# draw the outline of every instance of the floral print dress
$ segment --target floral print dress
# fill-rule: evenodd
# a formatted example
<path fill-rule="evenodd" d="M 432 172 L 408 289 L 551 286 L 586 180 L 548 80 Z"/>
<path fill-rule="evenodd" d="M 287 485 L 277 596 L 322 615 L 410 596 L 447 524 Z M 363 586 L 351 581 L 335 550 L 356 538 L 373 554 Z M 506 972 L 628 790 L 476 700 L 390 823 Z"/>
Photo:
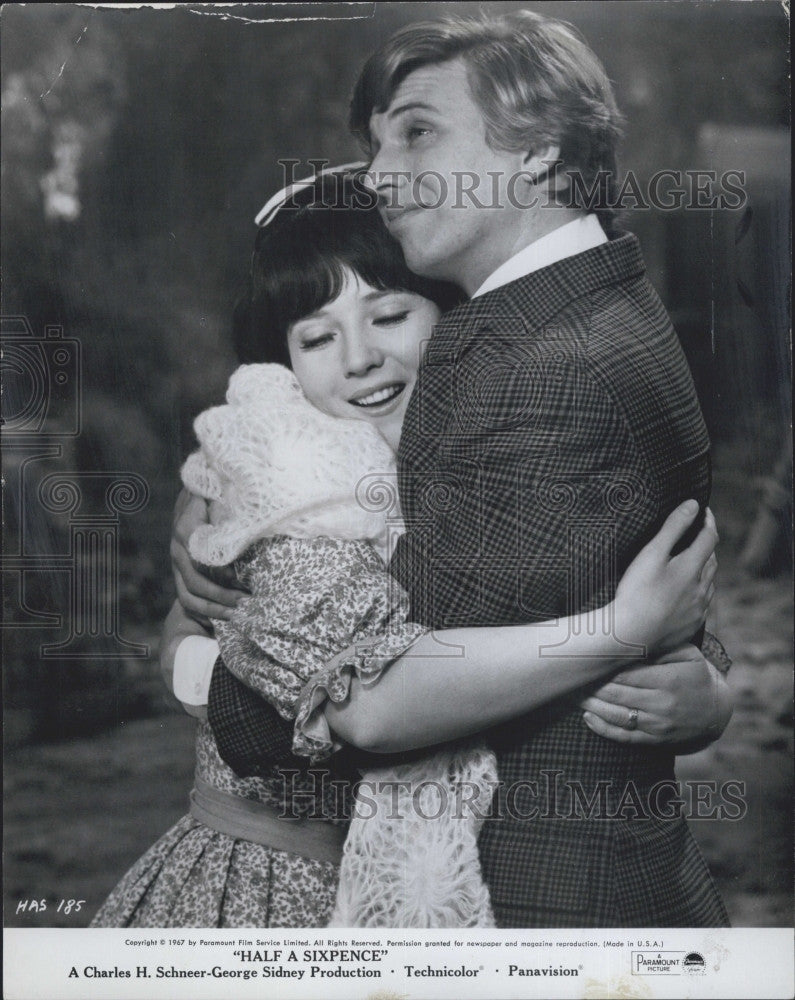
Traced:
<path fill-rule="evenodd" d="M 326 538 L 302 539 L 278 537 L 257 541 L 235 564 L 238 576 L 254 592 L 239 604 L 231 621 L 215 624 L 225 664 L 251 687 L 269 699 L 286 718 L 294 718 L 303 686 L 316 674 L 324 674 L 326 661 L 360 640 L 380 635 L 379 649 L 389 662 L 407 648 L 423 630 L 407 622 L 406 596 L 390 576 L 370 543 Z M 187 813 L 121 879 L 91 923 L 92 927 L 294 927 L 327 925 L 334 904 L 339 872 L 338 865 L 220 833 Z M 350 793 L 324 766 L 285 774 L 275 765 L 262 777 L 240 778 L 221 760 L 209 724 L 198 725 L 196 778 L 220 792 L 268 805 L 290 816 L 309 815 L 345 829 L 350 808 Z M 296 749 L 303 748 L 305 736 L 296 734 Z"/>

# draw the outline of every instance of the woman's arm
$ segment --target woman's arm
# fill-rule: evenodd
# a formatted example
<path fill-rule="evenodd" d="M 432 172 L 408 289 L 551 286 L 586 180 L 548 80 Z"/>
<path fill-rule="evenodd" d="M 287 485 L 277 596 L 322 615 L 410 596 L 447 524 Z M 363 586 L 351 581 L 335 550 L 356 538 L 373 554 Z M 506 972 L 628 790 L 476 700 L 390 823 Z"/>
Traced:
<path fill-rule="evenodd" d="M 518 626 L 450 629 L 424 636 L 373 685 L 366 687 L 354 679 L 349 699 L 339 705 L 328 701 L 324 714 L 331 729 L 341 740 L 373 752 L 397 752 L 465 736 L 517 716 L 596 681 L 655 652 L 679 647 L 700 628 L 714 589 L 716 531 L 711 513 L 693 544 L 678 556 L 670 557 L 671 550 L 696 517 L 698 505 L 689 501 L 675 509 L 655 538 L 637 556 L 622 579 L 615 598 L 602 617 L 612 627 L 595 632 L 591 624 L 600 617 L 588 612 L 554 622 Z M 440 641 L 454 649 L 452 655 L 440 656 Z"/>

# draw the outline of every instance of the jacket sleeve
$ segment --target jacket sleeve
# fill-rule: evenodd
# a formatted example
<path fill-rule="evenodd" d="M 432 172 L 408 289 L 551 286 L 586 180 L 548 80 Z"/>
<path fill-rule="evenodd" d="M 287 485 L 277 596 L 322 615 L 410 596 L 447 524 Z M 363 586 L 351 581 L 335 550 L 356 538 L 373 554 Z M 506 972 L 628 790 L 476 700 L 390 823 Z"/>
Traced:
<path fill-rule="evenodd" d="M 230 672 L 220 656 L 213 669 L 208 702 L 208 718 L 222 759 L 241 777 L 260 776 L 273 764 L 305 767 L 306 761 L 301 761 L 291 753 L 294 724 L 280 715 L 270 702 L 249 688 Z"/>

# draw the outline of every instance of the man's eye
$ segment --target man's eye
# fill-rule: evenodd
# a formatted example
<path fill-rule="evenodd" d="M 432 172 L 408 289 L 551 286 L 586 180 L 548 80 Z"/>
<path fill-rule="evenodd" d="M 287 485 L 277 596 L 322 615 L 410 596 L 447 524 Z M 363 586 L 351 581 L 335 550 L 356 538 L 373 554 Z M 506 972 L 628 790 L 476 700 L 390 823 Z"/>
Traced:
<path fill-rule="evenodd" d="M 409 143 L 411 143 L 430 135 L 432 131 L 429 127 L 420 125 L 409 125 L 406 130 L 406 137 Z"/>
<path fill-rule="evenodd" d="M 325 333 L 303 338 L 301 342 L 301 350 L 311 350 L 330 342 L 333 338 L 333 334 L 329 333 Z"/>
<path fill-rule="evenodd" d="M 373 319 L 373 324 L 377 326 L 385 326 L 398 325 L 405 322 L 409 314 L 409 310 L 405 310 L 400 312 L 387 314 Z"/>

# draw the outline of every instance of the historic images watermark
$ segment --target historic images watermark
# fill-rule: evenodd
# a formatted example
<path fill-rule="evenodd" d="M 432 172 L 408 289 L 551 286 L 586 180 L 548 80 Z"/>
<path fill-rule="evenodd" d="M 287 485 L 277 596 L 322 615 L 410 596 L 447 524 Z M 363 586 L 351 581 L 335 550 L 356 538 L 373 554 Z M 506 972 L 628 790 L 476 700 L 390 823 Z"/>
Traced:
<path fill-rule="evenodd" d="M 404 820 L 406 807 L 422 819 L 435 820 L 446 814 L 461 820 L 540 821 L 741 821 L 747 813 L 746 783 L 736 778 L 723 781 L 693 779 L 682 781 L 669 777 L 644 783 L 630 779 L 620 783 L 606 779 L 587 785 L 580 779 L 567 778 L 564 771 L 552 768 L 539 770 L 537 779 L 494 783 L 491 801 L 484 806 L 481 786 L 463 779 L 453 789 L 433 779 L 411 780 L 368 778 L 351 783 L 323 769 L 302 770 L 284 767 L 280 771 L 284 805 L 281 817 L 289 819 L 347 820 L 352 800 L 355 818 L 369 820 L 386 808 L 385 820 Z"/>
<path fill-rule="evenodd" d="M 522 209 L 558 207 L 588 211 L 689 211 L 742 210 L 747 206 L 746 173 L 743 169 L 663 168 L 646 177 L 630 169 L 618 175 L 602 169 L 589 178 L 578 170 L 563 168 L 561 161 L 548 161 L 543 176 L 524 170 L 507 176 L 501 171 L 487 171 L 483 174 L 463 169 L 444 174 L 434 170 L 410 171 L 369 171 L 363 161 L 359 166 L 362 172 L 362 186 L 352 195 L 355 208 L 380 207 L 389 214 L 413 208 L 464 210 L 468 208 L 499 210 L 507 207 Z M 329 180 L 318 193 L 318 202 L 327 208 L 344 207 L 341 185 L 333 184 L 335 167 L 328 160 L 317 158 L 303 162 L 297 159 L 279 159 L 287 198 L 320 173 L 330 173 Z"/>

